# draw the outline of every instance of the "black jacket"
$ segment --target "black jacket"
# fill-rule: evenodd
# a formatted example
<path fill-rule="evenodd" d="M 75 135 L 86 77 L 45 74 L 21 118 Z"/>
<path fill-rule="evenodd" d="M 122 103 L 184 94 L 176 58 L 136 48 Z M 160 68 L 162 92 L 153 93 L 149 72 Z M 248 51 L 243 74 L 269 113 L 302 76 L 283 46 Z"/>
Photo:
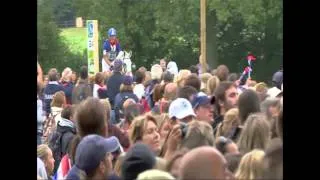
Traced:
<path fill-rule="evenodd" d="M 69 148 L 69 143 L 70 145 L 71 141 L 75 135 L 76 134 L 76 130 L 75 127 L 72 128 L 68 126 L 62 126 L 58 123 L 57 127 L 57 131 L 62 133 L 62 139 L 61 144 L 62 152 L 63 156 L 67 153 Z"/>

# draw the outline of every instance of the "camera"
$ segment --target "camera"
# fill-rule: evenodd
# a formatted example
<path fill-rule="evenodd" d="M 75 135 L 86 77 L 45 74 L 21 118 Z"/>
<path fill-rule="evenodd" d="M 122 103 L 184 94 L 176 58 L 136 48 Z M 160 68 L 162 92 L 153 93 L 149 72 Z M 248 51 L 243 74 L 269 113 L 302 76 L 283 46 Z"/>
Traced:
<path fill-rule="evenodd" d="M 185 123 L 181 122 L 180 124 L 180 128 L 182 133 L 182 138 L 184 138 L 185 137 L 188 130 L 188 125 Z"/>

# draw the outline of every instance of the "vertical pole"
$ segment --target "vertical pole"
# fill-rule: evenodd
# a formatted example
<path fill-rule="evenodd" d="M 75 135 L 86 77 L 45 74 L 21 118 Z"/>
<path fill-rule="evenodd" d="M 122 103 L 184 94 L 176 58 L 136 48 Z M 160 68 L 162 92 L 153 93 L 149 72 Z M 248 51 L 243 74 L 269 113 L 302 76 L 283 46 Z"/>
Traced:
<path fill-rule="evenodd" d="M 200 62 L 202 69 L 202 73 L 205 73 L 207 71 L 207 67 L 206 50 L 206 0 L 200 0 L 200 14 L 201 26 L 200 30 L 201 34 L 201 53 Z"/>

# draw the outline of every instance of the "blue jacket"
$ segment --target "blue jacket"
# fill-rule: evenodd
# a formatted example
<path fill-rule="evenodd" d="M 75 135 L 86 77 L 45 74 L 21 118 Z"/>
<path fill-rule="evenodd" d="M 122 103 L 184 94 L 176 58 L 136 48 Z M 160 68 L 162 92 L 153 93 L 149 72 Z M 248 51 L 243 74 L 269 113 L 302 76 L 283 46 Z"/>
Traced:
<path fill-rule="evenodd" d="M 115 103 L 115 97 L 120 91 L 120 85 L 121 85 L 123 81 L 123 77 L 125 77 L 119 72 L 114 72 L 114 73 L 108 80 L 106 84 L 107 84 L 107 95 L 109 99 L 111 105 L 113 110 L 113 108 Z"/>
<path fill-rule="evenodd" d="M 110 42 L 108 41 L 110 40 L 105 40 L 107 41 L 104 41 L 103 47 L 103 51 L 106 52 L 110 53 L 110 60 L 114 60 L 118 54 L 121 50 L 121 48 L 119 42 L 116 43 L 116 47 L 115 51 L 112 51 Z"/>
<path fill-rule="evenodd" d="M 64 89 L 64 94 L 65 92 L 67 104 L 71 104 L 72 98 L 72 94 L 73 88 L 74 86 L 72 82 L 62 82 L 62 85 Z"/>
<path fill-rule="evenodd" d="M 57 81 L 50 81 L 46 87 L 45 86 L 44 93 L 44 109 L 47 114 L 51 113 L 51 104 L 53 97 L 54 94 L 59 91 L 64 91 L 63 85 L 62 87 Z"/>
<path fill-rule="evenodd" d="M 119 122 L 120 118 L 120 110 L 123 110 L 123 105 L 124 101 L 130 98 L 135 100 L 136 103 L 140 102 L 139 101 L 138 97 L 132 92 L 120 92 L 122 93 L 118 93 L 115 98 L 114 105 L 114 106 L 116 121 Z"/>

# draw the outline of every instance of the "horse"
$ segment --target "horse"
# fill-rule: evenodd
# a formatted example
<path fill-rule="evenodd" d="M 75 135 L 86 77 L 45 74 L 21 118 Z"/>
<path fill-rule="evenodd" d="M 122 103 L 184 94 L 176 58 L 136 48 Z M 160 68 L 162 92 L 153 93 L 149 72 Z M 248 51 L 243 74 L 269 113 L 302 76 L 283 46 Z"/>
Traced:
<path fill-rule="evenodd" d="M 132 51 L 128 52 L 124 51 L 121 51 L 117 54 L 119 55 L 115 58 L 118 59 L 122 60 L 123 64 L 123 70 L 125 74 L 132 76 L 132 60 L 131 62 Z"/>

